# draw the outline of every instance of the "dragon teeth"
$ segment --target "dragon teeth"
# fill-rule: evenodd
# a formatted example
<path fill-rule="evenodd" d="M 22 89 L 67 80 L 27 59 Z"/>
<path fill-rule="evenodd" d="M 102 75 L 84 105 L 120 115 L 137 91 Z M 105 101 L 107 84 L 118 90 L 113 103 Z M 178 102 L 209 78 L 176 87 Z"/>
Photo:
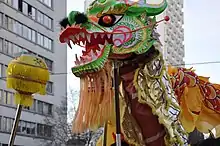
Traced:
<path fill-rule="evenodd" d="M 72 34 L 69 38 L 74 42 L 75 42 L 75 38 Z"/>
<path fill-rule="evenodd" d="M 78 41 L 79 39 L 79 34 L 76 34 L 75 37 Z"/>
<path fill-rule="evenodd" d="M 84 33 L 80 33 L 81 37 L 84 38 L 85 38 L 85 34 Z"/>
<path fill-rule="evenodd" d="M 97 33 L 94 33 L 94 38 L 96 39 L 98 35 Z"/>
<path fill-rule="evenodd" d="M 91 41 L 91 34 L 87 34 L 86 37 L 88 42 L 90 43 Z"/>
<path fill-rule="evenodd" d="M 107 36 L 110 40 L 111 37 L 111 34 L 107 34 Z"/>
<path fill-rule="evenodd" d="M 104 47 L 104 45 L 100 44 L 98 44 L 99 48 L 102 50 Z"/>
<path fill-rule="evenodd" d="M 97 50 L 96 53 L 97 51 L 97 56 L 101 55 L 102 51 Z"/>
<path fill-rule="evenodd" d="M 105 45 L 109 44 L 107 40 L 105 40 L 105 44 L 103 45 Z"/>
<path fill-rule="evenodd" d="M 101 38 L 104 38 L 105 34 L 100 34 Z"/>
<path fill-rule="evenodd" d="M 91 50 L 91 52 L 90 53 L 92 58 L 95 58 L 96 57 L 95 53 Z"/>

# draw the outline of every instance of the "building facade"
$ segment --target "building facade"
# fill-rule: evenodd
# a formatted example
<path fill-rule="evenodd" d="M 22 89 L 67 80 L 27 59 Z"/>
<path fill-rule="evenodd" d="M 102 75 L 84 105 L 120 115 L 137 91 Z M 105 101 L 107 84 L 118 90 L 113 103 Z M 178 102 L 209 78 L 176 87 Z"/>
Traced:
<path fill-rule="evenodd" d="M 17 135 L 15 141 L 16 146 L 40 146 L 44 140 L 50 140 L 52 133 L 52 126 L 44 122 L 45 117 L 54 117 L 54 107 L 60 105 L 61 101 L 65 100 L 67 95 L 67 75 L 58 73 L 67 73 L 67 50 L 65 45 L 59 43 L 58 39 L 60 30 L 59 25 L 59 21 L 66 16 L 66 0 L 0 0 L 0 146 L 4 146 L 8 145 L 9 138 L 13 123 L 16 111 L 16 106 L 14 103 L 14 91 L 6 88 L 5 71 L 8 64 L 18 52 L 28 52 L 34 55 L 36 55 L 44 59 L 51 73 L 50 80 L 47 84 L 47 96 L 34 95 L 34 103 L 32 107 L 23 109 L 17 131 Z"/>
<path fill-rule="evenodd" d="M 184 66 L 185 62 L 184 61 L 185 54 L 184 43 L 184 26 L 183 28 L 184 22 L 183 3 L 184 3 L 183 0 L 167 0 L 168 2 L 168 6 L 166 10 L 160 15 L 158 17 L 159 20 L 164 18 L 164 16 L 168 16 L 170 17 L 170 21 L 169 22 L 161 23 L 158 26 L 158 31 L 161 36 L 160 37 L 161 42 L 163 46 L 161 51 L 163 52 L 165 61 L 166 61 L 166 64 L 171 64 L 177 66 Z"/>

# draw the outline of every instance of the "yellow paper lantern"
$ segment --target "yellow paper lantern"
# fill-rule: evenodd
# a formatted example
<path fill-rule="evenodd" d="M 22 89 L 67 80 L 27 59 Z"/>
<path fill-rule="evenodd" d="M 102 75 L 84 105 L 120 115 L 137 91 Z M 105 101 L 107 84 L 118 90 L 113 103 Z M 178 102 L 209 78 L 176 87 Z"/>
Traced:
<path fill-rule="evenodd" d="M 7 87 L 13 89 L 17 91 L 15 94 L 15 103 L 18 104 L 25 106 L 31 106 L 33 102 L 33 98 L 32 94 L 37 93 L 43 95 L 47 94 L 46 93 L 46 86 L 47 82 L 49 79 L 49 72 L 46 64 L 43 59 L 40 58 L 36 56 L 32 56 L 27 54 L 22 54 L 21 56 L 15 59 L 10 62 L 6 71 L 7 77 Z"/>

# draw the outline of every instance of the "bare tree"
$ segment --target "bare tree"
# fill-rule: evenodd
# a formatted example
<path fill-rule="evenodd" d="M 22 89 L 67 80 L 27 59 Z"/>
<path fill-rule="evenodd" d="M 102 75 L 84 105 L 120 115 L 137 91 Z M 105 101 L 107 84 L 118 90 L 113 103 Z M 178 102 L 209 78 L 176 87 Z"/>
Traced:
<path fill-rule="evenodd" d="M 77 99 L 79 96 L 79 92 L 76 90 L 72 90 L 71 88 L 70 93 L 70 95 L 61 102 L 61 105 L 53 108 L 53 117 L 47 117 L 45 118 L 45 122 L 47 125 L 51 125 L 53 128 L 51 135 L 51 139 L 46 141 L 43 141 L 43 145 L 46 146 L 77 146 L 94 145 L 91 143 L 95 143 L 98 138 L 102 133 L 102 130 L 98 130 L 98 132 L 89 131 L 89 130 L 83 133 L 78 134 L 74 134 L 72 131 L 72 121 L 76 112 Z"/>

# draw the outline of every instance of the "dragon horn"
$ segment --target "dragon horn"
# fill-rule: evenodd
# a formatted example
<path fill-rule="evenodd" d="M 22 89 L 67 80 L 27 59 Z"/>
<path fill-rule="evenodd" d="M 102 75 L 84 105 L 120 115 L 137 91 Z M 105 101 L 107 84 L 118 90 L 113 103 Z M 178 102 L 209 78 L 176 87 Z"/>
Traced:
<path fill-rule="evenodd" d="M 167 0 L 155 0 L 157 1 L 153 0 L 127 0 L 127 3 L 132 6 L 129 8 L 131 12 L 132 11 L 139 11 L 144 9 L 146 12 L 148 16 L 154 16 L 159 14 L 163 12 L 167 7 Z"/>

